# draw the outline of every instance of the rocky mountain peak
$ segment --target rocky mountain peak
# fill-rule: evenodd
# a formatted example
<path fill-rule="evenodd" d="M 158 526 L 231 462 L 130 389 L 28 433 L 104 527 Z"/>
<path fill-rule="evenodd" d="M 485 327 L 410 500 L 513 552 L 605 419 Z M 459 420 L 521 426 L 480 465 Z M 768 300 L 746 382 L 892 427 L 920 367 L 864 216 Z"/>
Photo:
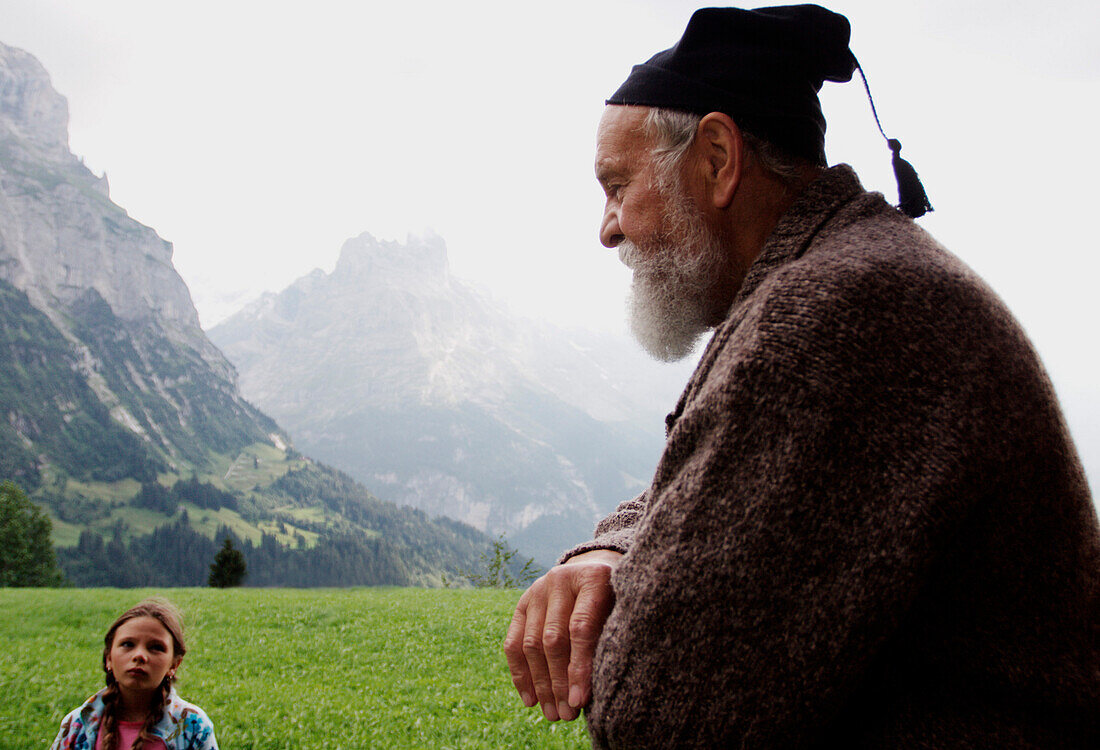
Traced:
<path fill-rule="evenodd" d="M 415 288 L 446 283 L 450 275 L 446 246 L 443 239 L 433 234 L 422 236 L 409 235 L 404 243 L 378 240 L 369 233 L 365 232 L 347 240 L 343 245 L 333 275 L 367 288 L 380 284 L 387 286 L 411 286 Z"/>
<path fill-rule="evenodd" d="M 68 107 L 66 99 L 53 89 L 48 73 L 38 60 L 24 50 L 0 44 L 0 122 L 24 140 L 37 146 L 47 154 L 55 158 L 71 157 L 68 150 Z"/>

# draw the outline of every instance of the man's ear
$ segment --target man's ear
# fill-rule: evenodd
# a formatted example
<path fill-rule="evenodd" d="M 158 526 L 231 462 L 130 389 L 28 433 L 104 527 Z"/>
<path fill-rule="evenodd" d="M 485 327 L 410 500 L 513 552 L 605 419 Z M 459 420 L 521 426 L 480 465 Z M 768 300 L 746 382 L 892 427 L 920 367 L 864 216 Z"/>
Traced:
<path fill-rule="evenodd" d="M 727 114 L 712 112 L 703 117 L 697 129 L 696 142 L 708 190 L 708 196 L 715 208 L 724 209 L 729 207 L 740 184 L 746 155 L 745 146 L 740 129 Z"/>

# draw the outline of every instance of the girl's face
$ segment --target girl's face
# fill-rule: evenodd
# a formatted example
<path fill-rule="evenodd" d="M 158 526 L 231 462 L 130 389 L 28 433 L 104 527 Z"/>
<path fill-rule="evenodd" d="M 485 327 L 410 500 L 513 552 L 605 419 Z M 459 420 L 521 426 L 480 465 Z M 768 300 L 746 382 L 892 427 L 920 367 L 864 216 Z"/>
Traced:
<path fill-rule="evenodd" d="M 126 621 L 116 630 L 106 661 L 106 668 L 113 673 L 124 699 L 149 699 L 167 675 L 174 673 L 181 659 L 175 657 L 172 637 L 168 630 L 154 617 L 143 616 Z"/>

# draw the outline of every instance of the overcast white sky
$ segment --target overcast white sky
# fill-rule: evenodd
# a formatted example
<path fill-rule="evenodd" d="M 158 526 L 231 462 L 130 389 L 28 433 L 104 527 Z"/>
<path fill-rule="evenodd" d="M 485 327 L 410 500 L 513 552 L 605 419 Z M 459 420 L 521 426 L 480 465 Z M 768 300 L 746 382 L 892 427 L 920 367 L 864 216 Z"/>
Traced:
<path fill-rule="evenodd" d="M 175 261 L 208 328 L 264 290 L 279 290 L 316 266 L 331 271 L 343 240 L 362 232 L 402 240 L 409 231 L 433 230 L 447 241 L 454 270 L 522 313 L 562 323 L 621 330 L 628 273 L 596 239 L 602 196 L 592 176 L 593 135 L 604 101 L 636 63 L 675 43 L 697 3 L 674 0 L 564 0 L 552 4 L 499 0 L 423 0 L 419 3 L 102 0 L 0 0 L 0 41 L 25 49 L 41 60 L 70 107 L 72 149 L 97 173 L 108 172 L 113 200 L 175 245 Z M 867 72 L 884 125 L 919 171 L 937 211 L 919 222 L 986 277 L 1021 319 L 1051 371 L 1094 483 L 1100 475 L 1100 392 L 1095 279 L 1100 271 L 1100 243 L 1090 224 L 1097 210 L 1100 153 L 1095 142 L 1100 88 L 1100 6 L 1094 1 L 862 0 L 830 4 L 853 22 L 852 48 Z M 896 199 L 888 151 L 875 129 L 861 86 L 855 81 L 823 91 L 830 161 L 853 163 L 867 186 Z"/>

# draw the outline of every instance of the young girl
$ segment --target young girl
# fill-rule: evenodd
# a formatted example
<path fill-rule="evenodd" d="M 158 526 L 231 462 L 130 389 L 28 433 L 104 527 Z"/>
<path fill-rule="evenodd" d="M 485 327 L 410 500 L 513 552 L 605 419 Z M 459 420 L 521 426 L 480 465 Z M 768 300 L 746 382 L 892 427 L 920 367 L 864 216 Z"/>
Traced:
<path fill-rule="evenodd" d="M 186 650 L 178 610 L 167 600 L 148 599 L 123 613 L 108 630 L 104 639 L 103 666 L 106 676 L 106 686 L 65 717 L 50 750 L 218 750 L 212 724 L 201 709 L 181 699 L 171 686 Z"/>

